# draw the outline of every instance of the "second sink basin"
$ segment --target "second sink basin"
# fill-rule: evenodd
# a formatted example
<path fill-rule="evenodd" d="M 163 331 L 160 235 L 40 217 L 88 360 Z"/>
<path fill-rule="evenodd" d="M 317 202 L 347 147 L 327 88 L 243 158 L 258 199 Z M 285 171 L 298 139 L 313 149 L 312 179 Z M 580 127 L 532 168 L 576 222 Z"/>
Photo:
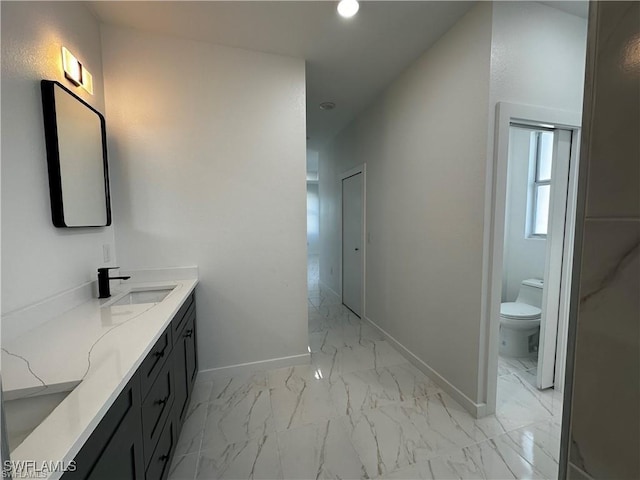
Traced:
<path fill-rule="evenodd" d="M 141 304 L 158 303 L 165 299 L 174 288 L 162 287 L 154 289 L 149 289 L 137 291 L 131 291 L 118 300 L 111 304 L 111 306 Z"/>
<path fill-rule="evenodd" d="M 23 442 L 26 437 L 63 401 L 81 381 L 73 381 L 66 384 L 54 385 L 50 385 L 41 392 L 10 400 L 4 399 L 3 404 L 6 416 L 5 420 L 10 451 L 12 451 Z"/>

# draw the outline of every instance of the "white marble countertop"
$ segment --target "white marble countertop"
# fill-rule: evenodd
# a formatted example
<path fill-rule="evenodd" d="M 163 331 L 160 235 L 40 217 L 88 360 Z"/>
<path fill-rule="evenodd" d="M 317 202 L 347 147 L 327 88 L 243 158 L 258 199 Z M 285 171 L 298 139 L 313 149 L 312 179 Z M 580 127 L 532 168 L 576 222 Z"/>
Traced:
<path fill-rule="evenodd" d="M 192 278 L 176 280 L 147 281 L 155 276 L 147 274 L 134 275 L 131 283 L 127 282 L 112 288 L 112 297 L 108 299 L 91 299 L 70 310 L 39 325 L 2 345 L 2 374 L 4 399 L 8 400 L 41 394 L 68 390 L 70 385 L 79 383 L 55 409 L 10 455 L 13 462 L 36 462 L 34 469 L 39 469 L 42 462 L 63 462 L 66 466 L 73 459 L 134 373 L 198 282 L 197 274 Z M 130 291 L 176 286 L 160 303 L 132 305 L 110 306 L 113 302 Z M 37 478 L 59 478 L 63 472 L 55 471 Z"/>

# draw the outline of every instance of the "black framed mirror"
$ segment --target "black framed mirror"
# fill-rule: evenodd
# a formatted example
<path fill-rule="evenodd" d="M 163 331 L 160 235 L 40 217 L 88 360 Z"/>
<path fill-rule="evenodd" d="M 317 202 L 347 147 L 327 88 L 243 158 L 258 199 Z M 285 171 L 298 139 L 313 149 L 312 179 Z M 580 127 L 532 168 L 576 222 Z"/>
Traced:
<path fill-rule="evenodd" d="M 56 81 L 42 80 L 41 85 L 51 205 L 53 224 L 57 227 L 103 227 L 111 224 L 111 215 L 107 155 L 105 120 L 103 115 L 86 102 Z"/>

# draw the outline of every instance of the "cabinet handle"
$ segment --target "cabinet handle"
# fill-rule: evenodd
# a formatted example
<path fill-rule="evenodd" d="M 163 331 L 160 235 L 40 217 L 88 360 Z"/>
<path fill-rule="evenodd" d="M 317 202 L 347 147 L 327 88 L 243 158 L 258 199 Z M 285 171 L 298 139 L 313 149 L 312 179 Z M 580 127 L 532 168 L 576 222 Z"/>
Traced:
<path fill-rule="evenodd" d="M 169 397 L 168 396 L 158 400 L 157 399 L 156 404 L 161 405 L 165 404 L 167 401 Z"/>
<path fill-rule="evenodd" d="M 165 462 L 169 459 L 169 455 L 168 454 L 164 454 L 159 457 L 159 461 L 164 463 Z"/>
<path fill-rule="evenodd" d="M 184 337 L 187 338 L 191 337 L 193 334 L 193 329 L 190 329 L 185 332 Z"/>
<path fill-rule="evenodd" d="M 158 357 L 159 358 L 163 357 L 165 352 L 165 349 L 162 349 L 164 350 L 154 352 L 154 356 Z"/>

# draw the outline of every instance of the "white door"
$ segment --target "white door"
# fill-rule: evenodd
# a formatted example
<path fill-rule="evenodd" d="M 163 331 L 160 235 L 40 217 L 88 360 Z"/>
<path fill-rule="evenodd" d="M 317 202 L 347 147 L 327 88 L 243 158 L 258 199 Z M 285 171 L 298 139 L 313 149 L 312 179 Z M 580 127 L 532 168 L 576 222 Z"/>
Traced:
<path fill-rule="evenodd" d="M 572 141 L 572 131 L 557 129 L 554 133 L 554 144 L 552 166 L 547 240 L 542 311 L 538 357 L 537 382 L 538 388 L 548 388 L 554 386 L 554 373 L 556 366 L 556 345 L 558 334 L 559 317 L 561 310 L 561 290 L 570 288 L 567 278 L 563 285 L 563 263 L 571 260 L 564 257 L 567 237 L 565 230 L 567 211 L 568 191 Z"/>
<path fill-rule="evenodd" d="M 358 173 L 342 180 L 342 303 L 360 317 L 362 313 L 363 271 L 363 173 Z"/>

